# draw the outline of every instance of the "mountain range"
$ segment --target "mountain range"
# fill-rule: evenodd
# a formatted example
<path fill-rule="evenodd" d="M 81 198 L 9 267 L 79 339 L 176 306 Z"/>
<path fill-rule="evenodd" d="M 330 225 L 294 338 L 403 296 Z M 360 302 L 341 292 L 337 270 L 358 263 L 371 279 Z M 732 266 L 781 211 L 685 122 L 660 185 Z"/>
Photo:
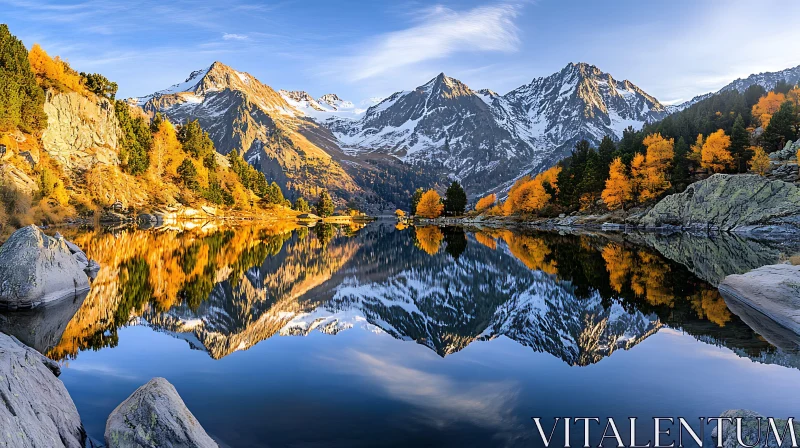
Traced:
<path fill-rule="evenodd" d="M 712 95 L 705 94 L 679 105 L 666 106 L 628 80 L 619 81 L 591 64 L 571 63 L 550 76 L 535 78 L 529 83 L 502 95 L 487 89 L 476 90 L 442 73 L 416 89 L 399 91 L 364 110 L 330 92 L 317 98 L 304 91 L 277 91 L 248 74 L 216 62 L 206 69 L 195 71 L 183 82 L 146 96 L 129 100 L 152 115 L 158 111 L 177 123 L 196 118 L 208 132 L 222 155 L 237 150 L 271 179 L 288 188 L 290 198 L 302 195 L 312 199 L 322 187 L 330 189 L 340 202 L 353 201 L 386 209 L 403 206 L 414 187 L 444 186 L 451 178 L 460 181 L 471 198 L 507 189 L 514 180 L 526 174 L 540 172 L 565 157 L 577 141 L 585 139 L 596 145 L 606 135 L 618 140 L 627 127 L 640 128 L 646 123 L 654 122 Z M 743 90 L 755 83 L 771 89 L 781 80 L 792 83 L 800 80 L 800 66 L 779 72 L 764 73 L 737 80 L 720 90 Z"/>

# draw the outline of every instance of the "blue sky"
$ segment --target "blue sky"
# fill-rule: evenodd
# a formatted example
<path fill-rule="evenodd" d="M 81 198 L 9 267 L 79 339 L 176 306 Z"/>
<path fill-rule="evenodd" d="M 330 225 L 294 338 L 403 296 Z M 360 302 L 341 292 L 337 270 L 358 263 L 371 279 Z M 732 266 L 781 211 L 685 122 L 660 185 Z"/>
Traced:
<path fill-rule="evenodd" d="M 620 79 L 628 79 L 663 102 L 671 103 L 719 88 L 738 77 L 796 66 L 800 61 L 796 47 L 800 39 L 800 28 L 790 25 L 800 14 L 800 2 L 794 0 L 753 2 L 741 0 L 606 1 L 542 0 L 495 2 L 472 0 L 448 1 L 357 1 L 343 0 L 261 1 L 251 0 L 195 1 L 0 0 L 0 19 L 29 46 L 38 41 L 51 55 L 60 55 L 79 71 L 99 72 L 120 83 L 120 97 L 148 94 L 184 80 L 190 72 L 219 60 L 239 70 L 247 71 L 275 89 L 306 90 L 315 97 L 333 92 L 356 103 L 420 85 L 443 71 L 476 89 L 487 88 L 503 93 L 560 69 L 569 62 L 589 62 Z"/>

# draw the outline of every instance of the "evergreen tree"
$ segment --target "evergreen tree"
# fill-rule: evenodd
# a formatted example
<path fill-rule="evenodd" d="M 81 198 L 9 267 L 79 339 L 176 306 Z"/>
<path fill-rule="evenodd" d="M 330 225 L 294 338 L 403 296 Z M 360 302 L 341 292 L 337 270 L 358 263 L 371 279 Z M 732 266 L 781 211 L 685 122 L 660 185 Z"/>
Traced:
<path fill-rule="evenodd" d="M 587 153 L 582 177 L 578 186 L 578 200 L 582 196 L 588 194 L 593 195 L 602 191 L 604 183 L 608 174 L 609 165 L 601 162 L 600 157 L 595 151 L 590 149 Z"/>
<path fill-rule="evenodd" d="M 748 163 L 752 155 L 748 149 L 750 145 L 749 134 L 745 128 L 744 121 L 741 115 L 738 115 L 734 123 L 731 133 L 731 145 L 729 150 L 734 158 L 736 171 L 740 173 L 745 173 L 748 169 Z"/>
<path fill-rule="evenodd" d="M 178 138 L 182 145 L 184 151 L 190 154 L 197 159 L 204 161 L 204 164 L 215 151 L 214 145 L 206 131 L 205 133 L 197 120 L 192 120 L 178 127 Z"/>
<path fill-rule="evenodd" d="M 412 216 L 417 214 L 417 207 L 425 191 L 421 188 L 417 188 L 412 196 L 410 203 L 410 211 Z"/>
<path fill-rule="evenodd" d="M 602 166 L 609 167 L 614 159 L 614 154 L 616 151 L 616 146 L 614 142 L 609 135 L 605 135 L 598 147 L 598 154 L 600 157 L 600 162 Z M 605 177 L 608 173 L 606 170 Z"/>
<path fill-rule="evenodd" d="M 321 217 L 325 217 L 330 216 L 334 213 L 334 205 L 332 200 L 330 196 L 326 190 L 322 190 L 316 205 L 316 214 Z"/>
<path fill-rule="evenodd" d="M 199 186 L 197 179 L 198 173 L 196 168 L 191 160 L 187 158 L 188 159 L 184 159 L 180 166 L 177 168 L 177 172 L 181 179 L 181 180 L 186 187 L 193 191 L 198 190 Z"/>
<path fill-rule="evenodd" d="M 688 160 L 689 147 L 684 138 L 680 137 L 675 145 L 674 150 L 673 166 L 671 174 L 672 186 L 675 192 L 683 192 L 690 183 L 689 179 L 690 175 L 689 166 L 690 161 Z"/>
<path fill-rule="evenodd" d="M 310 208 L 308 203 L 303 197 L 299 197 L 295 202 L 294 207 L 295 210 L 300 212 L 302 213 L 306 213 L 310 211 Z"/>
<path fill-rule="evenodd" d="M 81 72 L 80 76 L 86 89 L 95 94 L 104 97 L 113 101 L 118 89 L 117 83 L 109 81 L 105 76 L 95 73 L 85 73 Z"/>
<path fill-rule="evenodd" d="M 283 205 L 285 201 L 282 191 L 280 187 L 277 183 L 273 181 L 267 188 L 267 193 L 263 199 L 269 204 L 276 205 Z"/>
<path fill-rule="evenodd" d="M 126 171 L 133 175 L 138 175 L 146 171 L 150 164 L 149 152 L 152 146 L 153 142 L 152 134 L 149 125 L 143 117 L 139 116 L 134 118 L 131 114 L 131 110 L 127 103 L 120 101 L 115 101 L 115 113 L 118 120 L 121 132 L 120 145 L 120 155 Z"/>
<path fill-rule="evenodd" d="M 35 132 L 45 128 L 48 118 L 44 112 L 44 93 L 37 83 L 28 58 L 28 52 L 22 42 L 10 33 L 7 25 L 0 23 L 0 130 L 9 130 L 17 128 L 25 132 Z"/>
<path fill-rule="evenodd" d="M 788 101 L 781 105 L 779 111 L 772 115 L 768 125 L 762 136 L 765 150 L 769 153 L 782 149 L 786 142 L 795 138 L 794 131 L 794 121 L 795 117 L 794 110 L 794 105 Z"/>
<path fill-rule="evenodd" d="M 446 191 L 444 202 L 445 212 L 450 215 L 460 215 L 464 213 L 467 203 L 467 195 L 461 186 L 457 181 L 453 181 Z"/>

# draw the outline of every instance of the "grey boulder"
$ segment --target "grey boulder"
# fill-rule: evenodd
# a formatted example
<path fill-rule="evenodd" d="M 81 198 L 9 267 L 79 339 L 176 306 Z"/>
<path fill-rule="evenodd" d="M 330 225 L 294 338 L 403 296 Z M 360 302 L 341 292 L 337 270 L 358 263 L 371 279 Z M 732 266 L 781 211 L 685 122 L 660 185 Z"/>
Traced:
<path fill-rule="evenodd" d="M 727 300 L 736 300 L 754 309 L 772 320 L 781 326 L 800 335 L 800 266 L 794 266 L 787 264 L 765 266 L 751 271 L 745 274 L 727 276 L 719 286 L 719 290 Z"/>
<path fill-rule="evenodd" d="M 715 426 L 712 430 L 712 436 L 715 440 L 713 446 L 721 446 L 725 448 L 741 448 L 742 446 L 738 441 L 736 418 L 742 418 L 742 440 L 744 444 L 753 446 L 775 448 L 779 447 L 765 417 L 753 411 L 741 409 L 725 410 L 719 417 L 734 419 L 723 422 L 722 432 Z M 787 420 L 775 418 L 775 424 L 780 435 L 787 430 L 781 447 L 789 447 L 792 443 L 789 431 L 787 429 Z M 800 424 L 794 423 L 795 433 L 800 435 Z M 762 419 L 759 427 L 758 417 Z M 767 441 L 769 434 L 769 444 Z"/>
<path fill-rule="evenodd" d="M 0 404 L 0 437 L 4 447 L 40 447 L 44 448 L 64 446 L 71 448 L 82 447 L 85 435 L 78 412 L 63 383 L 56 377 L 60 372 L 58 365 L 10 336 L 0 333 Z"/>
<path fill-rule="evenodd" d="M 707 179 L 692 184 L 684 192 L 667 196 L 659 202 L 641 219 L 639 224 L 648 228 L 678 228 L 703 231 L 720 231 L 752 234 L 767 238 L 783 238 L 800 233 L 800 187 L 778 180 L 771 181 L 757 175 L 735 175 L 715 174 Z"/>
<path fill-rule="evenodd" d="M 212 440 L 186 406 L 174 387 L 165 378 L 154 378 L 139 388 L 113 411 L 106 422 L 105 439 L 108 448 L 161 447 L 184 448 L 196 447 L 203 448 L 218 447 L 217 443 Z"/>

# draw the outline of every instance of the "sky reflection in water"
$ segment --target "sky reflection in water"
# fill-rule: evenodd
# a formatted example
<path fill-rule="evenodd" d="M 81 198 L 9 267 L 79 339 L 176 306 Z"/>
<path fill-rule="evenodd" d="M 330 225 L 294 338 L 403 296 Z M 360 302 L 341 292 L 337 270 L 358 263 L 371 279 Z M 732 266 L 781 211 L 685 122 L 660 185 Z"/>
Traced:
<path fill-rule="evenodd" d="M 281 228 L 178 233 L 147 231 L 72 235 L 104 266 L 96 284 L 49 353 L 67 365 L 61 377 L 75 400 L 90 435 L 101 440 L 107 415 L 136 388 L 154 376 L 167 377 L 211 436 L 230 446 L 539 446 L 531 416 L 596 416 L 601 417 L 710 416 L 731 408 L 750 408 L 767 415 L 786 417 L 796 410 L 788 397 L 800 396 L 800 366 L 794 346 L 777 349 L 730 312 L 712 284 L 726 271 L 740 271 L 781 258 L 780 249 L 738 239 L 714 241 L 537 234 L 521 235 L 502 230 L 465 234 L 456 229 L 396 229 L 386 222 L 361 229 L 303 229 Z M 695 254 L 727 254 L 715 262 L 686 261 Z"/>

